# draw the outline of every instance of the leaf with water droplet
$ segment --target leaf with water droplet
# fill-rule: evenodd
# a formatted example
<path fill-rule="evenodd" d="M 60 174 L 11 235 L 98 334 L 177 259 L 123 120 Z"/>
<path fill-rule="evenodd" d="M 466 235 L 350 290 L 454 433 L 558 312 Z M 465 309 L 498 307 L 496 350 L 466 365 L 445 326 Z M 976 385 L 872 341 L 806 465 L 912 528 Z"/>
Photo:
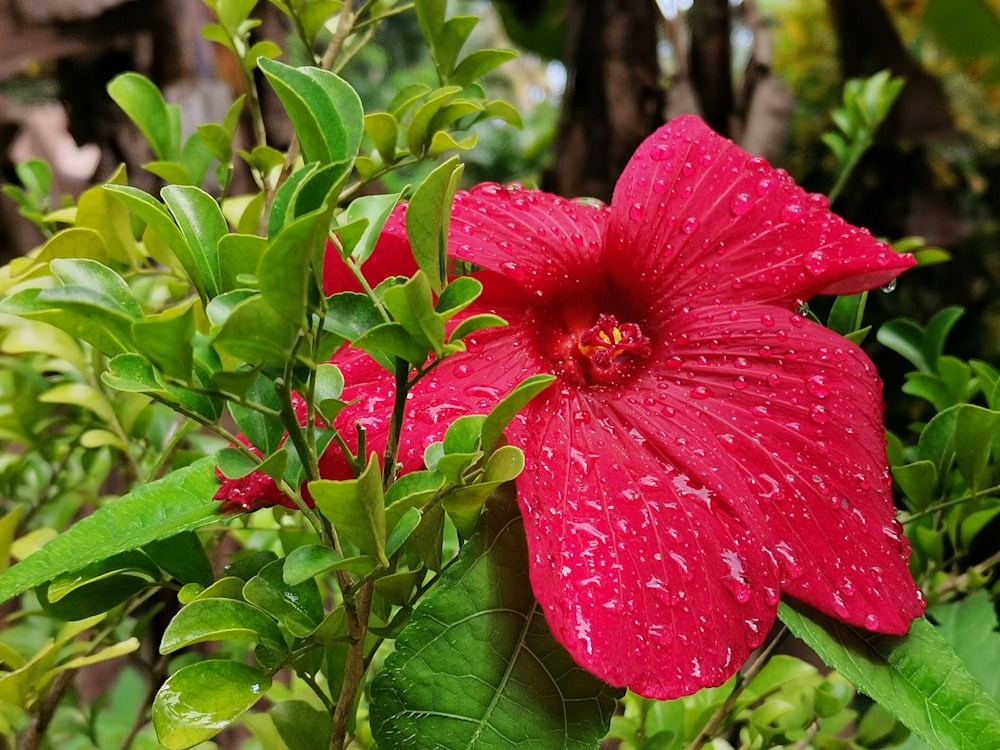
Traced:
<path fill-rule="evenodd" d="M 152 719 L 159 743 L 169 750 L 185 750 L 213 737 L 256 703 L 271 686 L 271 678 L 260 670 L 235 661 L 212 659 L 185 666 L 170 676 L 158 691 L 152 706 Z"/>

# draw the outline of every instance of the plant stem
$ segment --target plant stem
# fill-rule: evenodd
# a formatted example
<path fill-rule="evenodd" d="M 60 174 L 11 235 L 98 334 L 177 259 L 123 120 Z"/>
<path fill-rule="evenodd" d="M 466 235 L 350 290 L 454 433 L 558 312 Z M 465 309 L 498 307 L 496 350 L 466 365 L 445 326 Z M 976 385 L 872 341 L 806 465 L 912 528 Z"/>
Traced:
<path fill-rule="evenodd" d="M 374 584 L 372 580 L 364 581 L 354 597 L 344 597 L 349 631 L 352 642 L 347 656 L 342 687 L 333 715 L 330 750 L 344 750 L 347 743 L 348 727 L 363 680 L 366 667 L 365 656 L 365 644 L 367 637 L 367 625 L 371 606 Z"/>
<path fill-rule="evenodd" d="M 739 697 L 765 665 L 772 652 L 787 633 L 787 628 L 783 624 L 776 632 L 767 646 L 757 657 L 747 670 L 739 675 L 733 690 L 724 703 L 713 715 L 692 743 L 685 750 L 700 750 L 715 734 L 723 725 L 729 717 L 735 706 Z"/>
<path fill-rule="evenodd" d="M 384 459 L 383 474 L 383 483 L 386 490 L 395 478 L 395 469 L 407 396 L 409 389 L 408 377 L 409 373 L 409 363 L 397 356 L 395 374 L 395 397 L 393 411 L 390 423 Z"/>

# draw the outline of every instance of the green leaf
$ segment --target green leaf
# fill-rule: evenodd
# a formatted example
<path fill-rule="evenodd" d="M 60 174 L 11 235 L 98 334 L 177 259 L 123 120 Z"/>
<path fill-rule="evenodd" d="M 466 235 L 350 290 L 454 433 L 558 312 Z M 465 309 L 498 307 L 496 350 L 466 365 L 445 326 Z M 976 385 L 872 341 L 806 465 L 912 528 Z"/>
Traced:
<path fill-rule="evenodd" d="M 446 282 L 447 238 L 451 206 L 463 167 L 453 158 L 440 165 L 429 174 L 416 190 L 408 206 L 406 216 L 406 232 L 419 268 L 426 273 L 433 291 L 440 292 Z"/>
<path fill-rule="evenodd" d="M 354 341 L 355 347 L 367 352 L 377 361 L 384 364 L 384 359 L 378 355 L 387 355 L 400 358 L 415 366 L 421 365 L 427 360 L 428 350 L 415 341 L 408 331 L 401 325 L 397 323 L 384 323 L 368 330 Z"/>
<path fill-rule="evenodd" d="M 318 161 L 323 164 L 345 164 L 343 175 L 347 173 L 359 149 L 364 127 L 364 115 L 361 102 L 353 87 L 331 72 L 311 67 L 295 68 L 273 60 L 261 59 L 258 65 L 275 90 L 291 120 L 301 144 L 306 162 Z"/>
<path fill-rule="evenodd" d="M 850 627 L 800 606 L 782 603 L 779 612 L 780 618 L 795 635 L 807 643 L 827 665 L 833 667 L 903 723 L 915 734 L 937 750 L 979 750 L 1000 746 L 1000 707 L 969 673 L 941 635 L 924 619 L 915 620 L 907 637 L 882 636 Z"/>
<path fill-rule="evenodd" d="M 249 439 L 252 445 L 266 455 L 274 452 L 279 448 L 284 437 L 284 428 L 279 418 L 264 414 L 256 409 L 229 401 L 228 407 L 241 432 Z M 263 375 L 258 375 L 245 395 L 246 400 L 252 404 L 258 404 L 274 412 L 280 412 L 281 404 L 273 381 Z"/>
<path fill-rule="evenodd" d="M 268 711 L 282 740 L 290 750 L 315 750 L 328 747 L 330 743 L 331 727 L 330 717 L 328 713 L 301 700 L 290 700 L 279 703 Z"/>
<path fill-rule="evenodd" d="M 385 518 L 385 507 L 380 466 L 376 455 L 372 453 L 366 468 L 356 480 L 318 480 L 309 483 L 309 491 L 321 513 L 333 524 L 339 534 L 355 545 L 363 552 L 375 556 L 384 567 L 390 566 L 385 554 L 386 531 Z"/>
<path fill-rule="evenodd" d="M 239 358 L 249 364 L 282 367 L 291 358 L 293 347 L 299 332 L 298 327 L 276 311 L 259 295 L 254 295 L 238 303 L 215 336 L 214 343 L 219 350 Z"/>
<path fill-rule="evenodd" d="M 891 467 L 892 476 L 902 490 L 905 495 L 911 510 L 918 511 L 927 507 L 935 497 L 935 490 L 938 484 L 937 470 L 934 462 L 927 460 L 922 460 L 911 463 Z"/>
<path fill-rule="evenodd" d="M 916 322 L 903 318 L 892 320 L 880 327 L 876 334 L 877 340 L 884 346 L 898 353 L 906 359 L 921 372 L 933 372 L 934 368 L 927 359 L 922 348 L 923 330 Z"/>
<path fill-rule="evenodd" d="M 198 289 L 206 300 L 213 298 L 222 292 L 218 247 L 220 239 L 228 233 L 228 227 L 219 205 L 212 197 L 197 187 L 178 185 L 167 185 L 160 193 L 177 223 L 196 264 L 204 287 Z"/>
<path fill-rule="evenodd" d="M 287 557 L 283 571 L 283 578 L 286 583 L 293 586 L 321 574 L 338 570 L 344 570 L 360 576 L 365 576 L 376 568 L 378 563 L 375 558 L 365 555 L 345 558 L 333 550 L 319 545 L 304 545 L 293 550 Z"/>
<path fill-rule="evenodd" d="M 423 349 L 432 351 L 440 359 L 444 353 L 445 339 L 445 330 L 444 319 L 435 311 L 433 297 L 426 273 L 420 271 L 404 284 L 392 287 L 386 290 L 384 296 L 384 305 L 396 320 Z"/>
<path fill-rule="evenodd" d="M 279 620 L 295 637 L 305 637 L 323 620 L 324 613 L 322 599 L 316 582 L 310 579 L 294 584 L 288 584 L 283 577 L 284 559 L 279 559 L 266 566 L 244 585 L 243 594 L 247 601 L 257 606 Z"/>
<path fill-rule="evenodd" d="M 387 164 L 391 164 L 395 161 L 396 147 L 399 129 L 399 124 L 394 116 L 386 112 L 377 112 L 366 115 L 364 121 L 365 131 L 370 137 L 383 161 Z"/>
<path fill-rule="evenodd" d="M 486 74 L 504 63 L 517 57 L 519 53 L 510 49 L 485 49 L 475 51 L 463 59 L 452 72 L 448 80 L 448 84 L 467 86 L 473 83 Z"/>
<path fill-rule="evenodd" d="M 298 326 L 304 324 L 311 285 L 310 262 L 315 252 L 325 245 L 328 231 L 329 219 L 321 213 L 301 216 L 283 227 L 264 253 L 257 270 L 257 275 L 262 297 L 268 305 L 288 321 Z"/>
<path fill-rule="evenodd" d="M 287 651 L 286 641 L 274 620 L 267 612 L 251 604 L 229 598 L 206 598 L 194 600 L 180 609 L 169 623 L 164 631 L 159 648 L 160 654 L 169 654 L 191 645 L 204 642 L 237 640 L 260 644 L 277 651 Z"/>
<path fill-rule="evenodd" d="M 140 130 L 149 143 L 157 159 L 166 161 L 178 158 L 180 154 L 180 128 L 179 113 L 175 113 L 176 106 L 167 104 L 162 94 L 154 83 L 140 74 L 128 71 L 116 77 L 108 83 L 107 90 L 111 97 Z"/>
<path fill-rule="evenodd" d="M 937 622 L 940 635 L 947 641 L 972 675 L 981 682 L 987 693 L 996 699 L 1000 699 L 1000 634 L 997 630 L 998 622 L 996 613 L 988 591 L 983 589 L 975 592 L 964 599 L 931 607 L 928 615 Z"/>
<path fill-rule="evenodd" d="M 955 458 L 960 472 L 970 489 L 978 491 L 990 485 L 995 470 L 990 464 L 991 450 L 1000 422 L 1000 412 L 994 411 L 970 404 L 963 404 L 959 409 L 955 425 Z"/>
<path fill-rule="evenodd" d="M 347 222 L 352 222 L 362 219 L 367 220 L 367 225 L 361 235 L 349 246 L 345 245 L 345 249 L 358 264 L 362 264 L 372 255 L 383 228 L 402 196 L 402 192 L 385 195 L 364 196 L 354 200 L 347 209 L 345 217 Z"/>
<path fill-rule="evenodd" d="M 520 383 L 487 415 L 482 428 L 482 449 L 485 455 L 490 455 L 494 449 L 507 426 L 520 411 L 533 399 L 551 385 L 555 381 L 555 377 L 550 375 L 538 375 L 527 378 Z"/>
<path fill-rule="evenodd" d="M 166 310 L 161 313 L 148 316 L 133 323 L 132 330 L 137 349 L 165 374 L 183 381 L 190 381 L 192 372 L 193 360 L 192 341 L 195 331 L 195 321 L 194 300 L 190 299 L 178 306 Z"/>
<path fill-rule="evenodd" d="M 77 522 L 38 551 L 0 575 L 0 603 L 62 574 L 73 571 L 121 552 L 138 548 L 156 540 L 168 538 L 182 532 L 196 529 L 218 520 L 219 503 L 212 499 L 218 486 L 214 457 L 206 457 L 187 467 L 170 473 L 162 479 L 142 486 Z"/>
<path fill-rule="evenodd" d="M 225 660 L 206 660 L 185 666 L 170 676 L 158 691 L 152 706 L 153 725 L 160 743 L 169 750 L 185 750 L 211 738 L 255 704 L 271 686 L 271 678 L 260 670 L 237 662 Z"/>
<path fill-rule="evenodd" d="M 579 668 L 550 634 L 540 607 L 534 600 L 528 578 L 526 542 L 516 504 L 512 499 L 489 506 L 482 529 L 464 546 L 457 562 L 449 568 L 422 600 L 396 642 L 396 648 L 372 683 L 371 720 L 373 734 L 381 750 L 399 750 L 534 747 L 591 750 L 606 733 L 619 693 Z"/>

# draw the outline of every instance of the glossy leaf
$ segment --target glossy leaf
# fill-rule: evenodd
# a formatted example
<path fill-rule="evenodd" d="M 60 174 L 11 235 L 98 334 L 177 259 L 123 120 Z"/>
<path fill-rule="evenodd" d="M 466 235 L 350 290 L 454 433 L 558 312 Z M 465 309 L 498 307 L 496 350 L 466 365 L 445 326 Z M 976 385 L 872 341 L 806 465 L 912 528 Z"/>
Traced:
<path fill-rule="evenodd" d="M 318 161 L 323 164 L 345 164 L 344 175 L 349 170 L 350 164 L 358 152 L 363 132 L 363 112 L 360 99 L 352 87 L 334 74 L 317 68 L 306 67 L 296 68 L 268 59 L 261 59 L 258 65 L 275 90 L 291 120 L 301 143 L 306 162 Z"/>
<path fill-rule="evenodd" d="M 389 564 L 385 554 L 386 533 L 384 500 L 381 473 L 378 459 L 373 452 L 363 473 L 355 480 L 336 481 L 332 480 L 317 480 L 309 483 L 309 490 L 315 501 L 317 507 L 334 526 L 339 534 L 355 545 L 362 551 L 376 557 L 385 568 Z"/>
<path fill-rule="evenodd" d="M 290 750 L 315 750 L 328 747 L 330 743 L 331 728 L 329 714 L 301 700 L 290 700 L 279 703 L 268 711 L 282 740 Z"/>
<path fill-rule="evenodd" d="M 397 640 L 396 649 L 372 684 L 371 727 L 381 750 L 524 747 L 594 748 L 605 733 L 615 708 L 617 692 L 580 669 L 551 636 L 528 581 L 526 544 L 516 505 L 510 500 L 489 506 L 482 529 L 464 546 L 457 563 L 448 569 L 421 602 Z"/>
<path fill-rule="evenodd" d="M 419 268 L 427 274 L 432 290 L 439 292 L 443 288 L 446 277 L 446 248 L 451 204 L 463 169 L 454 158 L 434 169 L 416 190 L 409 203 L 406 215 L 406 232 Z"/>
<path fill-rule="evenodd" d="M 180 609 L 164 630 L 159 648 L 160 654 L 169 654 L 191 645 L 204 642 L 238 640 L 261 644 L 271 649 L 285 651 L 287 647 L 283 636 L 274 620 L 267 612 L 249 603 L 228 598 L 206 598 L 195 600 Z"/>
<path fill-rule="evenodd" d="M 205 660 L 183 667 L 168 678 L 157 693 L 152 706 L 153 725 L 161 745 L 169 750 L 182 750 L 192 747 L 214 736 L 256 703 L 271 686 L 271 678 L 260 670 L 238 662 L 223 660 Z"/>
<path fill-rule="evenodd" d="M 298 637 L 303 637 L 313 630 L 322 621 L 324 613 L 322 600 L 316 581 L 307 580 L 294 584 L 288 584 L 283 577 L 284 560 L 279 559 L 266 566 L 244 586 L 243 595 L 248 602 L 256 605 L 276 618 Z"/>
<path fill-rule="evenodd" d="M 228 227 L 221 210 L 215 200 L 199 188 L 191 186 L 167 185 L 162 192 L 164 201 L 173 215 L 197 266 L 204 287 L 198 289 L 207 300 L 221 293 L 221 273 L 219 264 L 218 245 L 221 238 L 227 234 Z"/>
<path fill-rule="evenodd" d="M 138 548 L 151 542 L 202 527 L 217 520 L 219 504 L 212 499 L 218 485 L 212 457 L 206 457 L 188 467 L 172 472 L 160 480 L 141 486 L 110 504 L 103 506 L 91 515 L 78 521 L 66 531 L 53 539 L 40 550 L 0 575 L 0 602 L 6 601 L 30 588 L 118 553 Z"/>
<path fill-rule="evenodd" d="M 176 105 L 167 104 L 162 94 L 153 82 L 138 73 L 128 72 L 115 77 L 107 86 L 109 95 L 135 124 L 147 139 L 157 159 L 168 160 L 178 158 L 180 151 L 180 120 Z"/>
<path fill-rule="evenodd" d="M 795 605 L 782 604 L 778 615 L 794 634 L 806 642 L 828 666 L 833 667 L 908 727 L 913 733 L 938 750 L 980 750 L 987 747 L 1000 747 L 1000 706 L 969 673 L 953 650 L 926 619 L 915 620 L 908 635 L 902 638 L 879 635 L 856 629 Z"/>

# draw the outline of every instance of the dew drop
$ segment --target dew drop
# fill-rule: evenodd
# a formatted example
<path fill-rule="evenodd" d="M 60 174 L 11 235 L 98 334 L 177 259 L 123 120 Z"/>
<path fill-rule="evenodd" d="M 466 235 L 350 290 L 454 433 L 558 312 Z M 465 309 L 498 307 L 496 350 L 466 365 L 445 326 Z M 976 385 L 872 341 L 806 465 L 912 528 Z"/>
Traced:
<path fill-rule="evenodd" d="M 463 363 L 456 366 L 453 371 L 454 376 L 458 378 L 465 378 L 469 376 L 473 373 L 473 368 L 468 364 Z"/>
<path fill-rule="evenodd" d="M 820 398 L 825 398 L 829 395 L 830 390 L 826 383 L 824 376 L 819 374 L 811 375 L 805 382 L 806 388 L 813 396 Z"/>
<path fill-rule="evenodd" d="M 826 255 L 820 250 L 815 250 L 805 255 L 804 260 L 804 266 L 807 272 L 813 275 L 819 275 L 826 269 Z"/>
<path fill-rule="evenodd" d="M 805 207 L 801 202 L 793 201 L 786 204 L 781 211 L 781 219 L 786 222 L 791 223 L 796 223 L 804 220 L 806 212 Z"/>
<path fill-rule="evenodd" d="M 674 149 L 672 145 L 665 143 L 660 143 L 653 147 L 651 151 L 651 158 L 655 161 L 662 161 L 668 159 L 674 153 Z"/>
<path fill-rule="evenodd" d="M 681 229 L 684 234 L 691 235 L 698 229 L 699 223 L 698 219 L 694 217 L 687 217 L 682 224 Z"/>
<path fill-rule="evenodd" d="M 737 290 L 741 289 L 744 283 L 742 279 L 737 277 L 737 278 L 732 279 L 731 284 L 732 290 Z"/>
<path fill-rule="evenodd" d="M 885 285 L 881 287 L 881 292 L 888 294 L 892 293 L 897 288 L 897 282 L 894 278 Z"/>
<path fill-rule="evenodd" d="M 691 398 L 698 400 L 704 400 L 710 398 L 712 394 L 711 390 L 705 386 L 697 386 L 691 389 L 690 394 Z"/>
<path fill-rule="evenodd" d="M 740 391 L 745 390 L 748 384 L 745 377 L 739 376 L 732 386 L 736 389 Z"/>
<path fill-rule="evenodd" d="M 825 407 L 820 404 L 815 404 L 810 411 L 810 417 L 813 422 L 819 425 L 823 425 L 829 422 L 830 416 Z"/>
<path fill-rule="evenodd" d="M 878 616 L 874 614 L 870 614 L 864 619 L 864 624 L 866 628 L 873 631 L 879 629 L 880 621 Z"/>
<path fill-rule="evenodd" d="M 763 176 L 758 182 L 756 186 L 756 191 L 760 197 L 766 196 L 774 192 L 774 191 L 778 186 L 777 182 L 770 176 Z"/>
<path fill-rule="evenodd" d="M 748 213 L 753 207 L 753 202 L 751 196 L 745 192 L 740 192 L 733 196 L 730 201 L 730 210 L 733 215 L 738 216 L 742 216 Z"/>
<path fill-rule="evenodd" d="M 773 315 L 767 313 L 761 316 L 761 324 L 765 327 L 770 328 L 775 325 L 775 320 Z"/>
<path fill-rule="evenodd" d="M 643 208 L 642 204 L 637 202 L 632 205 L 629 210 L 629 218 L 634 221 L 638 221 L 642 219 L 643 215 Z"/>

